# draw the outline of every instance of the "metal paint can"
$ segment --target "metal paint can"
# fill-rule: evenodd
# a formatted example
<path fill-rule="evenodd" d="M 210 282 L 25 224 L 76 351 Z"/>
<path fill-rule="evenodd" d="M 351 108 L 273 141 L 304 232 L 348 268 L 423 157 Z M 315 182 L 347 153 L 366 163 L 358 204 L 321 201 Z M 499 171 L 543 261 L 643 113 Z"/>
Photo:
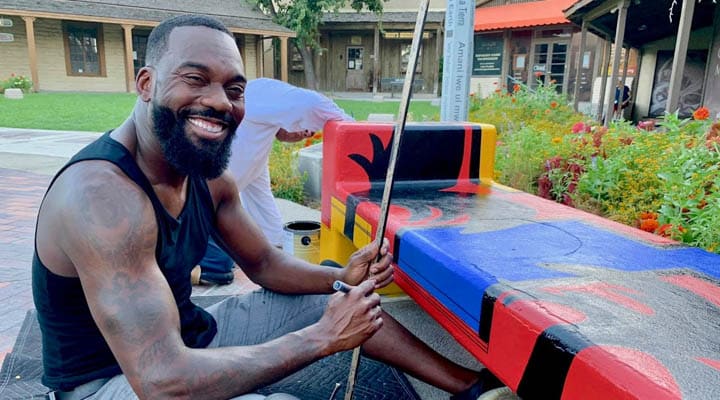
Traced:
<path fill-rule="evenodd" d="M 309 262 L 317 264 L 320 260 L 320 230 L 321 226 L 319 222 L 313 221 L 294 221 L 284 224 L 284 230 L 285 238 L 283 246 L 284 251 Z"/>

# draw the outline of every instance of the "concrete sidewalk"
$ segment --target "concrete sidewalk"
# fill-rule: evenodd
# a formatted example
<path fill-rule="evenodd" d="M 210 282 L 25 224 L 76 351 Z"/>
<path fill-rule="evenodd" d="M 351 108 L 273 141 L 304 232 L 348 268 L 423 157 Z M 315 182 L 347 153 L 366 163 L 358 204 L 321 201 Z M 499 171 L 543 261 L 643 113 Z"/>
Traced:
<path fill-rule="evenodd" d="M 33 130 L 0 128 L 0 230 L 0 313 L 3 317 L 0 321 L 0 364 L 13 345 L 27 311 L 34 308 L 31 291 L 31 266 L 35 220 L 41 200 L 52 177 L 74 153 L 99 136 L 102 133 Z M 456 343 L 454 339 L 409 299 L 384 299 L 384 308 L 428 344 L 450 358 L 470 367 L 477 368 L 478 362 Z M 232 284 L 223 286 L 198 286 L 193 290 L 193 295 L 215 295 L 245 293 L 256 288 L 240 270 L 236 270 L 236 279 Z M 277 201 L 285 222 L 301 220 L 320 220 L 320 211 L 278 198 Z M 424 400 L 446 399 L 448 394 L 412 379 L 414 386 Z"/>

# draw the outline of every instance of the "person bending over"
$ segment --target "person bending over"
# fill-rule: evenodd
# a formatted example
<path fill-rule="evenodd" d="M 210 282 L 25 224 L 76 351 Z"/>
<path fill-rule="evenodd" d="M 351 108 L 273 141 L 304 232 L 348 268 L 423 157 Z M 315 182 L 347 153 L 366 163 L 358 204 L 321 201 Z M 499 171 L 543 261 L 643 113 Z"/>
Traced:
<path fill-rule="evenodd" d="M 433 351 L 381 310 L 379 296 L 372 291 L 390 283 L 394 276 L 387 242 L 370 244 L 354 254 L 344 269 L 308 264 L 273 247 L 243 210 L 233 177 L 225 171 L 234 131 L 243 117 L 246 80 L 239 52 L 232 35 L 221 23 L 211 17 L 184 15 L 164 21 L 152 31 L 147 43 L 147 64 L 136 74 L 137 101 L 127 120 L 76 154 L 54 178 L 39 209 L 32 272 L 33 296 L 42 333 L 44 374 L 42 380 L 60 398 L 180 398 L 221 399 L 239 396 L 276 381 L 321 358 L 362 344 L 366 355 L 388 363 L 453 394 L 472 396 L 500 384 L 486 369 L 479 372 L 458 366 Z M 190 271 L 202 257 L 210 235 L 223 245 L 251 280 L 265 288 L 247 295 L 231 297 L 205 310 L 191 303 Z M 355 286 L 348 294 L 332 293 L 332 282 L 339 279 Z"/>
<path fill-rule="evenodd" d="M 327 121 L 334 120 L 352 121 L 352 117 L 348 115 L 331 100 L 318 92 L 297 87 L 285 82 L 268 78 L 259 78 L 247 82 L 245 93 L 246 104 L 245 115 L 237 130 L 231 146 L 232 152 L 228 168 L 234 176 L 244 209 L 261 229 L 272 245 L 282 248 L 284 240 L 283 227 L 283 220 L 271 190 L 268 163 L 274 139 L 285 142 L 296 142 L 310 137 L 314 132 L 322 129 Z M 227 284 L 233 281 L 233 260 L 211 238 L 206 254 L 191 274 L 193 283 Z"/>

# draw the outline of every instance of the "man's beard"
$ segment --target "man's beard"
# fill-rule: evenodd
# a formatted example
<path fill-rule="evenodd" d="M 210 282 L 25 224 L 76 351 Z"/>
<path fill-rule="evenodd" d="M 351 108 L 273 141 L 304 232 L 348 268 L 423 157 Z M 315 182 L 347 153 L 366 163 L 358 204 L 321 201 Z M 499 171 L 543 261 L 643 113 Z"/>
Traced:
<path fill-rule="evenodd" d="M 177 117 L 170 108 L 153 102 L 153 108 L 152 115 L 154 130 L 166 159 L 177 172 L 184 175 L 194 175 L 209 179 L 214 179 L 221 175 L 228 165 L 231 154 L 231 145 L 238 123 L 228 114 L 222 114 L 211 109 L 200 110 L 194 109 L 185 109 L 178 113 Z M 188 116 L 201 116 L 216 119 L 222 121 L 226 124 L 228 131 L 227 137 L 220 142 L 199 138 L 199 146 L 195 145 L 188 137 L 187 130 Z"/>

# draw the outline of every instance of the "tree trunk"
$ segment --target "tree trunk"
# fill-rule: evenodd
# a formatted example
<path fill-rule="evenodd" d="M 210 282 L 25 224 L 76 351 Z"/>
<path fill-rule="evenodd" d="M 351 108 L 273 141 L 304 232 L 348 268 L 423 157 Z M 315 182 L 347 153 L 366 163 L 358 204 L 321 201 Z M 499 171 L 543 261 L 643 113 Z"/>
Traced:
<path fill-rule="evenodd" d="M 296 44 L 296 47 L 302 56 L 307 89 L 317 90 L 317 81 L 314 69 L 313 54 L 313 50 L 309 47 L 303 46 Z"/>

